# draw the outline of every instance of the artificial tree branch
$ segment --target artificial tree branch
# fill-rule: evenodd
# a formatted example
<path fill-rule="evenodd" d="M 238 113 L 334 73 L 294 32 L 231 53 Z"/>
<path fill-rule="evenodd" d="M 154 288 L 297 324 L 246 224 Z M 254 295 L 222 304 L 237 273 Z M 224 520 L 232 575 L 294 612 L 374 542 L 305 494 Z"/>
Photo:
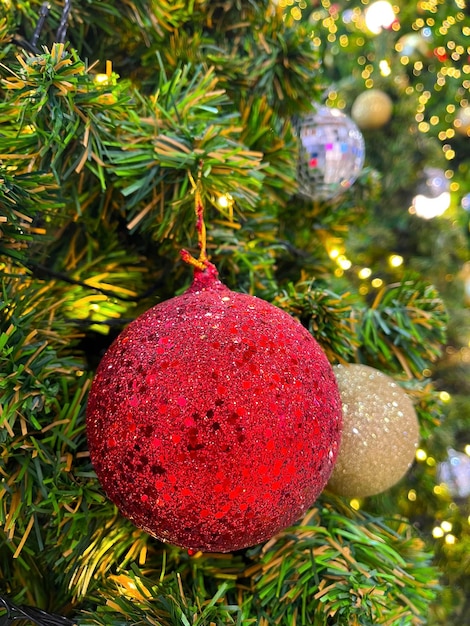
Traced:
<path fill-rule="evenodd" d="M 0 626 L 13 626 L 18 621 L 27 621 L 38 626 L 74 626 L 74 622 L 67 618 L 32 607 L 22 605 L 18 606 L 9 601 L 6 597 L 0 596 L 0 612 L 2 606 L 6 613 L 0 617 Z"/>

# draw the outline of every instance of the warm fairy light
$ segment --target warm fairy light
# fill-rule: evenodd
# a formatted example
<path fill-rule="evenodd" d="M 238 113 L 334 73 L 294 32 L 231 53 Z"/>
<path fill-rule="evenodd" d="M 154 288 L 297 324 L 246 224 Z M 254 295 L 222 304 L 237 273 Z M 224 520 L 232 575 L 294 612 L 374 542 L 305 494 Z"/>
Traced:
<path fill-rule="evenodd" d="M 396 268 L 402 265 L 404 261 L 403 257 L 401 255 L 393 254 L 389 256 L 388 261 L 389 265 L 392 267 Z"/>
<path fill-rule="evenodd" d="M 438 538 L 442 538 L 444 535 L 445 534 L 443 530 L 440 526 L 437 526 L 433 528 L 432 533 L 433 537 L 437 539 Z"/>
<path fill-rule="evenodd" d="M 414 197 L 412 202 L 413 206 L 413 212 L 418 216 L 425 219 L 431 219 L 441 215 L 449 208 L 451 200 L 450 193 L 446 191 L 435 198 L 430 198 L 421 194 L 419 194 Z"/>
<path fill-rule="evenodd" d="M 371 281 L 371 285 L 375 288 L 380 288 L 383 284 L 383 280 L 379 278 L 375 278 Z"/>
<path fill-rule="evenodd" d="M 441 527 L 444 532 L 449 533 L 452 529 L 452 523 L 448 521 L 444 521 L 441 523 Z"/>
<path fill-rule="evenodd" d="M 103 73 L 99 73 L 94 76 L 94 82 L 99 85 L 105 85 L 109 83 L 110 78 L 107 74 Z"/>
<path fill-rule="evenodd" d="M 389 76 L 391 73 L 391 68 L 388 62 L 388 61 L 383 59 L 379 62 L 379 66 L 380 74 L 385 77 Z"/>
<path fill-rule="evenodd" d="M 435 467 L 436 465 L 436 461 L 433 457 L 429 456 L 428 456 L 426 460 L 426 464 L 430 467 Z"/>
<path fill-rule="evenodd" d="M 455 135 L 456 134 L 454 129 L 450 128 L 449 128 L 445 131 L 440 131 L 438 135 L 438 138 L 442 141 L 444 141 L 448 139 L 452 139 Z"/>
<path fill-rule="evenodd" d="M 446 402 L 446 403 L 450 401 L 451 397 L 450 394 L 446 391 L 442 391 L 439 393 L 439 397 L 441 401 Z"/>
<path fill-rule="evenodd" d="M 439 485 L 435 485 L 433 489 L 433 493 L 436 495 L 443 495 L 447 493 L 446 487 L 444 486 Z"/>
<path fill-rule="evenodd" d="M 419 447 L 416 451 L 415 456 L 418 461 L 422 461 L 426 460 L 427 456 L 427 455 L 426 451 L 420 448 Z"/>
<path fill-rule="evenodd" d="M 457 540 L 455 536 L 451 534 L 447 534 L 445 537 L 445 543 L 449 545 L 451 545 L 455 544 Z"/>
<path fill-rule="evenodd" d="M 464 451 L 469 457 L 470 455 L 470 444 L 467 444 L 464 449 Z"/>
<path fill-rule="evenodd" d="M 334 247 L 328 251 L 328 253 L 329 257 L 333 260 L 337 259 L 341 253 L 341 252 L 338 248 Z"/>
<path fill-rule="evenodd" d="M 290 12 L 293 19 L 298 21 L 302 19 L 302 12 L 300 8 L 298 7 L 293 7 Z"/>
<path fill-rule="evenodd" d="M 363 280 L 364 280 L 370 277 L 372 273 L 372 272 L 371 268 L 365 267 L 358 271 L 358 277 Z"/>
<path fill-rule="evenodd" d="M 412 490 L 409 490 L 407 495 L 408 499 L 409 500 L 414 502 L 415 500 L 416 502 L 417 496 L 416 492 L 414 489 L 410 489 Z"/>
<path fill-rule="evenodd" d="M 355 510 L 359 510 L 360 508 L 360 501 L 357 499 L 352 499 L 351 501 L 350 499 L 350 504 L 351 508 Z"/>
<path fill-rule="evenodd" d="M 379 34 L 384 28 L 386 29 L 390 28 L 396 19 L 395 13 L 391 4 L 385 0 L 379 0 L 368 7 L 365 12 L 365 23 L 368 29 L 374 34 Z"/>
<path fill-rule="evenodd" d="M 217 204 L 220 208 L 224 209 L 229 208 L 233 200 L 232 196 L 229 194 L 224 194 L 219 196 L 217 200 Z"/>
<path fill-rule="evenodd" d="M 341 269 L 346 270 L 350 269 L 352 264 L 350 260 L 345 257 L 344 255 L 340 255 L 337 259 L 337 262 Z"/>

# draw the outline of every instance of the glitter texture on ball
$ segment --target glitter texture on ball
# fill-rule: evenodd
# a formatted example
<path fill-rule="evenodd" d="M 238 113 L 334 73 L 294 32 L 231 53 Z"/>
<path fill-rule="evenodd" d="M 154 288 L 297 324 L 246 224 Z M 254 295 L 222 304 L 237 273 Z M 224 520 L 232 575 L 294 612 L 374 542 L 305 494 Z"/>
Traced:
<path fill-rule="evenodd" d="M 419 423 L 411 400 L 399 385 L 391 378 L 376 369 L 360 364 L 338 365 L 333 368 L 338 383 L 343 409 L 343 432 L 339 455 L 327 488 L 340 496 L 360 498 L 381 493 L 396 484 L 406 473 L 413 462 L 419 439 Z"/>
<path fill-rule="evenodd" d="M 374 130 L 382 127 L 388 123 L 392 117 L 393 105 L 391 98 L 384 92 L 378 89 L 370 89 L 358 95 L 353 104 L 351 110 L 351 116 L 360 129 L 365 130 Z"/>
<path fill-rule="evenodd" d="M 258 544 L 299 519 L 315 500 L 329 479 L 336 459 L 342 424 L 340 397 L 333 371 L 321 348 L 305 328 L 287 313 L 256 297 L 233 292 L 219 282 L 215 268 L 211 265 L 203 272 L 196 270 L 193 285 L 183 294 L 155 306 L 131 323 L 110 347 L 100 363 L 90 393 L 87 411 L 87 432 L 91 458 L 98 477 L 107 495 L 134 524 L 160 540 L 193 550 L 228 552 Z"/>

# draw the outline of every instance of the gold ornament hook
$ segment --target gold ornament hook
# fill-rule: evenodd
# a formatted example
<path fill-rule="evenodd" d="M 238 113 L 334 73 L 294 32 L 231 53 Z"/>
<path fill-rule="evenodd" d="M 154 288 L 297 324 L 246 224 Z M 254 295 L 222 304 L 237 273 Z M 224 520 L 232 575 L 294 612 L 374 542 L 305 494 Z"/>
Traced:
<path fill-rule="evenodd" d="M 180 252 L 183 261 L 204 272 L 210 264 L 207 254 L 206 229 L 204 219 L 204 207 L 202 199 L 200 177 L 201 179 L 201 166 L 198 172 L 198 176 L 197 183 L 191 173 L 192 172 L 188 172 L 188 176 L 192 186 L 195 198 L 196 229 L 198 238 L 198 246 L 200 251 L 198 260 L 192 256 L 187 250 L 183 249 Z"/>

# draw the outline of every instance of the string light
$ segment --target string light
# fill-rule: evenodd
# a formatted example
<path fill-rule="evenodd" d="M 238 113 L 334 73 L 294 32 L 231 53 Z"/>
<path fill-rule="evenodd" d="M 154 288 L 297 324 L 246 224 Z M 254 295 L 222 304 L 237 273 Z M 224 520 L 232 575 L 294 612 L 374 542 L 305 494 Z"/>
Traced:
<path fill-rule="evenodd" d="M 420 448 L 419 447 L 416 451 L 415 456 L 418 461 L 422 461 L 426 460 L 427 456 L 427 455 L 426 451 Z"/>
<path fill-rule="evenodd" d="M 389 256 L 388 261 L 389 265 L 394 268 L 400 267 L 403 264 L 404 260 L 402 256 L 395 254 L 393 254 Z"/>
<path fill-rule="evenodd" d="M 364 280 L 370 277 L 372 273 L 372 272 L 371 268 L 367 267 L 364 267 L 358 271 L 358 277 L 363 280 Z"/>
<path fill-rule="evenodd" d="M 380 74 L 385 77 L 389 76 L 390 75 L 392 71 L 388 61 L 383 59 L 379 62 L 379 66 Z"/>
<path fill-rule="evenodd" d="M 449 545 L 454 545 L 457 541 L 456 536 L 451 533 L 453 526 L 451 522 L 445 520 L 441 522 L 439 526 L 436 525 L 432 530 L 432 536 L 436 539 L 440 539 L 444 538 L 445 543 Z"/>
<path fill-rule="evenodd" d="M 95 75 L 93 79 L 96 84 L 101 85 L 107 85 L 109 82 L 109 76 L 103 73 L 99 73 Z"/>
<path fill-rule="evenodd" d="M 225 209 L 229 208 L 233 200 L 232 196 L 229 194 L 221 194 L 217 199 L 217 204 L 221 209 Z"/>
<path fill-rule="evenodd" d="M 365 12 L 365 24 L 369 31 L 374 34 L 379 34 L 384 29 L 388 29 L 392 26 L 396 19 L 394 10 L 391 4 L 385 0 L 379 0 L 368 7 Z"/>
<path fill-rule="evenodd" d="M 351 500 L 350 501 L 350 505 L 353 510 L 357 510 L 356 511 L 360 509 L 360 501 L 357 499 L 353 499 Z"/>
<path fill-rule="evenodd" d="M 446 173 L 435 168 L 425 168 L 424 178 L 418 188 L 418 192 L 412 200 L 412 206 L 409 211 L 425 219 L 431 219 L 441 215 L 449 208 L 451 200 L 449 183 L 447 179 L 448 177 Z M 429 124 L 422 122 L 417 126 L 421 129 L 425 126 L 429 129 Z M 443 148 L 445 152 L 445 146 Z"/>
<path fill-rule="evenodd" d="M 351 261 L 344 256 L 345 255 L 341 255 L 337 258 L 337 262 L 341 269 L 346 270 L 350 269 L 352 265 Z"/>

